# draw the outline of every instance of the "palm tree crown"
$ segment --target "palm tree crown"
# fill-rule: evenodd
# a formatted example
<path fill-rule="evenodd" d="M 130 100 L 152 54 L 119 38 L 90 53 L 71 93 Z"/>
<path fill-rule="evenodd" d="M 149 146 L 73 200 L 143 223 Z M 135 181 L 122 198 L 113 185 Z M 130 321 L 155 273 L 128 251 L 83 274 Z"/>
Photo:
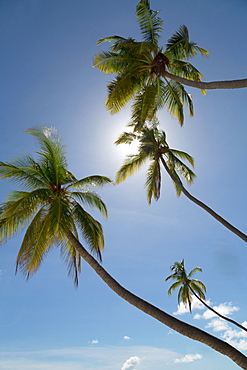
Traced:
<path fill-rule="evenodd" d="M 180 287 L 178 294 L 178 303 L 182 302 L 186 307 L 188 304 L 191 313 L 191 307 L 192 299 L 193 295 L 209 310 L 213 312 L 214 314 L 227 321 L 235 325 L 241 329 L 247 332 L 247 328 L 243 326 L 237 322 L 225 316 L 218 312 L 213 308 L 208 305 L 205 301 L 205 297 L 206 289 L 205 285 L 200 281 L 196 279 L 192 279 L 192 278 L 196 272 L 202 272 L 202 269 L 200 267 L 196 267 L 187 274 L 184 265 L 184 259 L 180 262 L 182 263 L 176 262 L 170 268 L 173 272 L 173 274 L 167 277 L 165 281 L 170 280 L 168 279 L 176 280 L 171 286 L 168 291 L 169 296 L 176 288 Z"/>
<path fill-rule="evenodd" d="M 27 278 L 37 270 L 46 255 L 53 246 L 60 246 L 62 255 L 68 267 L 68 272 L 74 276 L 75 285 L 78 285 L 78 273 L 80 269 L 80 255 L 65 236 L 68 231 L 72 232 L 77 238 L 80 230 L 91 251 L 101 258 L 101 252 L 104 247 L 104 238 L 101 224 L 84 209 L 83 205 L 95 208 L 107 218 L 107 208 L 96 192 L 92 191 L 91 187 L 102 186 L 111 182 L 109 178 L 96 175 L 83 178 L 78 180 L 67 168 L 65 153 L 65 148 L 62 144 L 55 129 L 42 127 L 26 130 L 37 139 L 40 148 L 38 152 L 38 160 L 34 160 L 32 156 L 26 155 L 9 162 L 0 162 L 0 179 L 9 179 L 22 186 L 23 191 L 12 191 L 0 208 L 0 244 L 5 242 L 20 230 L 26 227 L 26 231 L 18 254 L 16 268 L 21 270 Z"/>
<path fill-rule="evenodd" d="M 132 111 L 132 118 L 138 128 L 153 118 L 158 109 L 167 106 L 169 112 L 178 119 L 179 123 L 182 125 L 184 121 L 183 106 L 188 105 L 190 115 L 193 115 L 193 105 L 191 97 L 180 83 L 167 78 L 164 72 L 168 71 L 172 74 L 185 78 L 189 78 L 196 81 L 201 81 L 203 76 L 188 60 L 198 54 L 207 56 L 208 52 L 189 39 L 189 33 L 186 26 L 181 26 L 177 32 L 169 39 L 163 51 L 158 42 L 161 36 L 163 22 L 158 15 L 159 12 L 151 10 L 149 0 L 141 0 L 136 7 L 136 15 L 140 30 L 144 40 L 139 42 L 132 38 L 125 38 L 118 36 L 105 37 L 99 40 L 98 45 L 104 41 L 110 41 L 112 45 L 109 51 L 96 54 L 94 61 L 94 66 L 104 73 L 115 73 L 117 77 L 108 84 L 108 96 L 105 104 L 111 113 L 115 113 L 122 109 L 133 98 Z"/>
<path fill-rule="evenodd" d="M 129 144 L 134 140 L 139 140 L 138 154 L 127 156 L 125 162 L 117 173 L 116 178 L 116 182 L 119 183 L 124 180 L 135 172 L 139 170 L 146 161 L 150 161 L 151 162 L 148 168 L 145 186 L 147 190 L 147 198 L 150 205 L 152 198 L 158 200 L 160 196 L 161 182 L 161 163 L 168 170 L 168 174 L 172 173 L 176 181 L 173 181 L 178 197 L 181 193 L 181 188 L 177 185 L 181 182 L 179 174 L 185 179 L 188 184 L 192 183 L 195 177 L 194 173 L 186 164 L 182 162 L 182 159 L 187 161 L 194 167 L 194 160 L 190 155 L 182 151 L 169 148 L 166 138 L 165 132 L 157 129 L 158 121 L 153 121 L 153 127 L 144 126 L 140 132 L 126 132 L 122 133 L 116 142 L 117 145 L 125 143 L 125 144 Z"/>
<path fill-rule="evenodd" d="M 182 302 L 186 307 L 188 304 L 191 313 L 191 308 L 192 298 L 193 292 L 196 292 L 199 297 L 203 300 L 205 300 L 205 296 L 206 288 L 204 284 L 200 281 L 196 279 L 192 279 L 193 275 L 197 272 L 202 272 L 202 269 L 200 267 L 196 267 L 187 274 L 186 270 L 184 266 L 184 259 L 180 262 L 175 262 L 170 268 L 173 272 L 173 274 L 167 277 L 165 281 L 170 280 L 168 279 L 176 280 L 171 286 L 168 291 L 169 296 L 176 288 L 180 287 L 178 294 L 178 303 Z"/>

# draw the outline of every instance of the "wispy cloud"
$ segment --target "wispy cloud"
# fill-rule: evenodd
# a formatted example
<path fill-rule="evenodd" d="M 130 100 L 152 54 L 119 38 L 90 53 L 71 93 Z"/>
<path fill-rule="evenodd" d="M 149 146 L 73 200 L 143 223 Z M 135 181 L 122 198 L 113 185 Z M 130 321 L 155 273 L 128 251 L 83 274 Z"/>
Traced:
<path fill-rule="evenodd" d="M 184 357 L 175 359 L 174 362 L 177 363 L 190 363 L 196 360 L 202 359 L 203 356 L 200 354 L 186 354 Z"/>
<path fill-rule="evenodd" d="M 123 339 L 125 340 L 129 340 L 132 339 L 128 336 L 124 336 Z"/>
<path fill-rule="evenodd" d="M 35 351 L 17 351 L 7 352 L 1 351 L 0 368 L 6 370 L 72 370 L 93 370 L 114 370 L 123 368 L 127 370 L 134 369 L 139 366 L 138 362 L 133 362 L 136 356 L 141 360 L 141 370 L 160 369 L 165 369 L 167 363 L 174 363 L 174 359 L 179 357 L 179 353 L 161 348 L 142 346 L 125 346 L 121 347 L 111 346 L 89 346 L 84 347 L 66 348 Z M 126 357 L 129 361 L 132 357 L 132 363 L 125 361 Z M 136 365 L 134 368 L 124 366 Z"/>
<path fill-rule="evenodd" d="M 130 358 L 126 360 L 121 369 L 122 370 L 132 370 L 136 367 L 135 366 L 140 364 L 141 363 L 141 359 L 137 356 L 134 356 L 130 357 Z"/>

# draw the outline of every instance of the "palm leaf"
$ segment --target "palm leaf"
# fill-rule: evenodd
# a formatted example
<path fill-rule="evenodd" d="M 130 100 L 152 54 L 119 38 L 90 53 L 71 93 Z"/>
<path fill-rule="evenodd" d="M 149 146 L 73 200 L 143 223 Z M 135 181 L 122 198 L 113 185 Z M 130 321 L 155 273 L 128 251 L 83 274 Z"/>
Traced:
<path fill-rule="evenodd" d="M 103 230 L 101 224 L 96 220 L 87 212 L 83 209 L 79 203 L 74 202 L 73 207 L 73 216 L 76 223 L 82 232 L 82 233 L 92 252 L 96 253 L 99 259 L 101 260 L 101 252 L 104 248 L 104 241 Z"/>
<path fill-rule="evenodd" d="M 204 49 L 197 46 L 197 44 L 189 40 L 189 33 L 187 28 L 185 25 L 181 25 L 183 26 L 180 26 L 178 31 L 174 33 L 174 35 L 167 41 L 165 53 L 167 54 L 169 51 L 169 56 L 174 58 L 172 59 L 175 59 L 186 60 L 195 56 L 199 53 L 204 56 L 208 56 L 209 52 Z"/>
<path fill-rule="evenodd" d="M 161 175 L 159 161 L 155 160 L 154 159 L 148 169 L 147 174 L 145 185 L 145 186 L 147 190 L 147 195 L 148 203 L 151 204 L 152 196 L 156 200 L 158 200 L 160 196 L 161 180 Z"/>
<path fill-rule="evenodd" d="M 162 29 L 163 22 L 158 16 L 159 12 L 151 10 L 149 0 L 141 0 L 137 6 L 136 9 L 136 16 L 143 36 L 145 41 L 150 42 L 154 44 L 157 44 L 158 40 L 161 36 L 160 34 L 163 28 Z"/>
<path fill-rule="evenodd" d="M 116 183 L 119 183 L 123 181 L 128 177 L 132 175 L 136 172 L 139 171 L 148 158 L 146 154 L 147 153 L 141 152 L 139 154 L 135 155 L 131 155 L 127 156 L 124 162 L 124 163 L 119 170 L 116 175 Z"/>
<path fill-rule="evenodd" d="M 107 218 L 108 216 L 108 214 L 106 206 L 99 196 L 99 195 L 93 192 L 86 191 L 88 192 L 71 192 L 71 196 L 83 204 L 85 204 L 100 211 L 103 216 Z"/>

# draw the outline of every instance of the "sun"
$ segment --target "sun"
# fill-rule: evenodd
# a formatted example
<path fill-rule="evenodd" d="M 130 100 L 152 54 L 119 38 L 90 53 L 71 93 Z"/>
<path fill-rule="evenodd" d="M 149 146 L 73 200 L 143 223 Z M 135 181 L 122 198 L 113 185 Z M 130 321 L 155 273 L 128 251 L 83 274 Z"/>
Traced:
<path fill-rule="evenodd" d="M 138 154 L 139 142 L 138 140 L 134 140 L 131 144 L 122 144 L 118 145 L 119 150 L 126 156 L 129 155 L 134 155 Z"/>

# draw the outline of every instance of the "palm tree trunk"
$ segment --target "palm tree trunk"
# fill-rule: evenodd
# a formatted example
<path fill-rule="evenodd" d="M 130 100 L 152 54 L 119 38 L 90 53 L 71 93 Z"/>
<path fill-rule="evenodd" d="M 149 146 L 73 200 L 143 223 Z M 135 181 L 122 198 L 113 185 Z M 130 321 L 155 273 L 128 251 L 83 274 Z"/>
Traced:
<path fill-rule="evenodd" d="M 246 331 L 247 333 L 247 328 L 243 327 L 242 325 L 231 319 L 221 314 L 216 311 L 211 307 L 207 305 L 205 301 L 200 298 L 193 289 L 189 286 L 189 288 L 191 291 L 200 302 L 208 309 L 214 313 L 221 318 L 228 321 L 237 326 L 242 330 Z"/>
<path fill-rule="evenodd" d="M 170 170 L 165 161 L 163 157 L 161 157 L 161 160 L 164 167 L 167 172 L 173 181 L 177 184 L 184 195 L 193 202 L 202 208 L 218 221 L 228 229 L 239 237 L 246 242 L 247 242 L 247 235 L 243 233 L 219 215 L 204 203 L 193 196 L 185 189 L 181 181 L 178 180 L 173 174 Z"/>
<path fill-rule="evenodd" d="M 247 86 L 247 79 L 233 80 L 223 81 L 203 82 L 190 80 L 188 79 L 173 75 L 166 71 L 164 71 L 161 75 L 165 78 L 169 78 L 184 85 L 185 85 L 201 89 L 233 89 L 246 88 Z"/>
<path fill-rule="evenodd" d="M 115 293 L 135 307 L 159 321 L 174 330 L 185 336 L 203 343 L 217 351 L 231 358 L 237 365 L 246 370 L 247 370 L 247 357 L 229 344 L 205 332 L 200 329 L 179 320 L 173 317 L 127 290 L 118 283 L 86 250 L 70 231 L 67 232 L 67 237 L 70 242 L 78 252 L 83 259 L 90 265 L 99 276 Z"/>

